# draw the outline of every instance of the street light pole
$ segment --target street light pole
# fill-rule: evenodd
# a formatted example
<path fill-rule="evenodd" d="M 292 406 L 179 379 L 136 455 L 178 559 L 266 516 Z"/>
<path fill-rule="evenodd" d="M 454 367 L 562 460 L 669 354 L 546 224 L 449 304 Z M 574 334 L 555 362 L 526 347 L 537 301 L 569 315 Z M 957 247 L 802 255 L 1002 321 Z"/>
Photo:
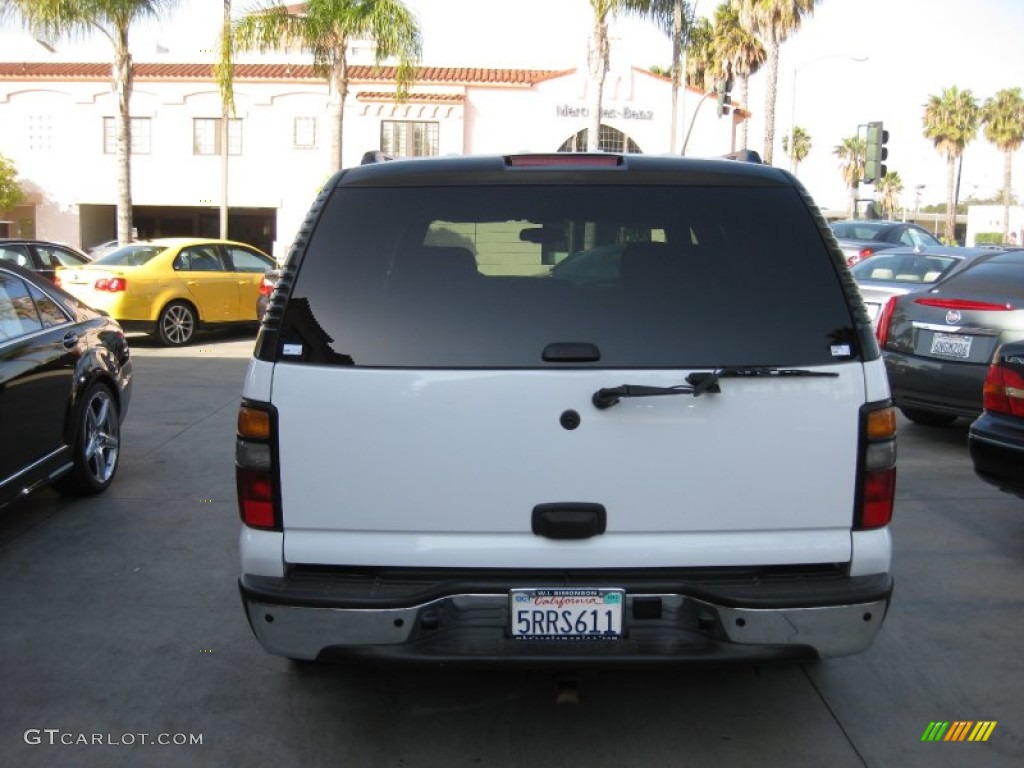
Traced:
<path fill-rule="evenodd" d="M 792 81 L 791 116 L 788 134 L 788 145 L 787 154 L 789 158 L 789 172 L 795 172 L 794 148 L 796 104 L 797 78 L 798 72 L 806 67 L 826 60 L 840 58 L 860 63 L 868 60 L 869 56 L 856 56 L 845 54 L 829 54 L 808 61 L 794 67 Z"/>

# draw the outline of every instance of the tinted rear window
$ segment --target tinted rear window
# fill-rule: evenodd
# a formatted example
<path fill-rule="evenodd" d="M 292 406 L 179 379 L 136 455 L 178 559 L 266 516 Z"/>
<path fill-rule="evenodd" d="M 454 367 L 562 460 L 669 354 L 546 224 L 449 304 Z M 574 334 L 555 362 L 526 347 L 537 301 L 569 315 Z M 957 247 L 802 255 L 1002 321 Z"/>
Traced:
<path fill-rule="evenodd" d="M 860 282 L 870 283 L 874 282 L 921 283 L 934 283 L 954 268 L 961 260 L 951 256 L 918 254 L 914 253 L 888 253 L 884 251 L 857 263 L 851 270 L 855 278 Z"/>
<path fill-rule="evenodd" d="M 884 226 L 879 224 L 873 224 L 869 222 L 834 222 L 831 226 L 836 237 L 854 239 L 871 240 L 882 237 Z"/>
<path fill-rule="evenodd" d="M 1024 252 L 1015 251 L 1004 253 L 984 259 L 952 277 L 936 288 L 935 292 L 944 295 L 956 295 L 973 298 L 1004 299 L 1019 306 L 1024 300 Z"/>
<path fill-rule="evenodd" d="M 579 364 L 607 367 L 669 367 L 735 365 L 811 365 L 832 363 L 855 354 L 853 323 L 836 270 L 808 208 L 794 189 L 651 186 L 546 186 L 340 188 L 326 204 L 297 274 L 278 337 L 282 359 L 387 367 L 543 367 L 549 345 L 593 345 L 601 358 Z"/>
<path fill-rule="evenodd" d="M 140 266 L 146 263 L 159 254 L 165 251 L 167 247 L 160 245 L 128 245 L 97 258 L 91 263 L 100 265 L 117 266 Z"/>

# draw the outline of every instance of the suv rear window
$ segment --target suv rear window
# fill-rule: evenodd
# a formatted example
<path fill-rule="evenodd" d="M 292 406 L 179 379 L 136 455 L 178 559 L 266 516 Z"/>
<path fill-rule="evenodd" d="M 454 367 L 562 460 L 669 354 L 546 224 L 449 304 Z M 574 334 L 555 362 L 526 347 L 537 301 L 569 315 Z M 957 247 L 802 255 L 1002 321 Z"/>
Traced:
<path fill-rule="evenodd" d="M 825 365 L 856 354 L 852 319 L 838 274 L 810 211 L 793 187 L 591 185 L 533 186 L 339 187 L 328 200 L 300 264 L 280 328 L 279 350 L 285 360 L 377 367 L 543 368 L 543 351 L 553 344 L 585 344 L 597 349 L 600 358 L 578 364 L 605 367 L 708 367 L 724 365 Z"/>

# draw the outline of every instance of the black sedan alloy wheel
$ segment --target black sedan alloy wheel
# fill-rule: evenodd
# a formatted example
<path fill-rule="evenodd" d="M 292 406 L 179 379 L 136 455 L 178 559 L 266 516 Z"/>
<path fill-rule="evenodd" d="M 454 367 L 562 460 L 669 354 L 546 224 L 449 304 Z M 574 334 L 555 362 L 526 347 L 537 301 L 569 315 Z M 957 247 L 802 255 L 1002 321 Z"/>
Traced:
<path fill-rule="evenodd" d="M 112 482 L 117 469 L 120 455 L 120 422 L 118 405 L 108 388 L 101 384 L 94 384 L 87 390 L 79 416 L 73 445 L 74 455 L 74 466 L 72 471 L 55 484 L 56 489 L 63 494 L 92 495 L 104 491 Z"/>

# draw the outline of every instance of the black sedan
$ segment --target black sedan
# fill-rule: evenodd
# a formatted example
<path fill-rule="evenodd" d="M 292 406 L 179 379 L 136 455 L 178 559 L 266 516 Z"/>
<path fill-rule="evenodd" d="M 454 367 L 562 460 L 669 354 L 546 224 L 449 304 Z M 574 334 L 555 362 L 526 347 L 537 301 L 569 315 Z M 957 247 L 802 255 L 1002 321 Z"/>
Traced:
<path fill-rule="evenodd" d="M 90 495 L 104 491 L 114 479 L 121 453 L 120 428 L 131 398 L 132 366 L 124 334 L 118 323 L 78 302 L 39 274 L 0 260 L 0 494 L 0 508 L 44 485 L 53 485 L 60 493 Z"/>
<path fill-rule="evenodd" d="M 845 220 L 830 223 L 832 230 L 850 266 L 871 256 L 877 251 L 902 245 L 912 247 L 938 246 L 943 244 L 925 229 L 913 223 L 882 220 Z"/>
<path fill-rule="evenodd" d="M 89 257 L 70 246 L 41 240 L 0 238 L 0 264 L 5 262 L 29 269 L 42 274 L 53 281 L 57 267 L 75 267 L 89 263 Z"/>
<path fill-rule="evenodd" d="M 1005 344 L 997 352 L 989 368 L 985 383 L 983 396 L 984 412 L 970 427 L 968 444 L 975 471 L 981 479 L 1006 491 L 1024 498 L 1024 342 Z"/>
<path fill-rule="evenodd" d="M 1024 340 L 1024 251 L 1006 251 L 980 259 L 926 291 L 891 298 L 881 314 L 876 331 L 885 361 L 894 400 L 906 417 L 917 423 L 935 426 L 949 425 L 959 416 L 974 418 L 981 413 L 983 386 L 992 356 L 1000 344 Z"/>

